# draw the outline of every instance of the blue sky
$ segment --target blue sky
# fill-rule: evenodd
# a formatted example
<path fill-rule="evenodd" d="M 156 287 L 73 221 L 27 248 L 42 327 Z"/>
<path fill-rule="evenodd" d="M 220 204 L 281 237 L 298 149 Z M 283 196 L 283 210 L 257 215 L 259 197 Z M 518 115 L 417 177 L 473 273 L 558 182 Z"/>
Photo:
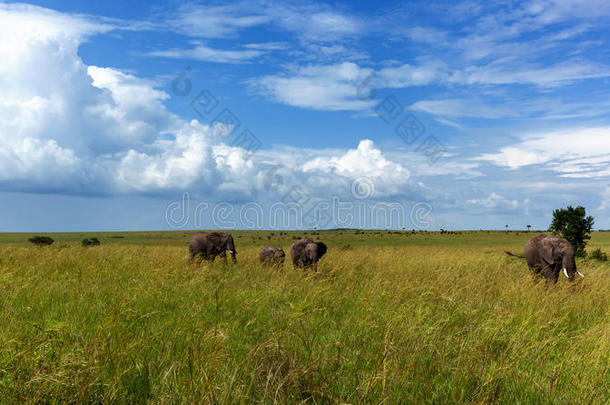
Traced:
<path fill-rule="evenodd" d="M 553 208 L 583 204 L 596 219 L 596 229 L 610 228 L 610 106 L 609 3 L 599 0 L 474 1 L 425 1 L 403 2 L 167 2 L 133 1 L 109 2 L 45 1 L 26 3 L 0 2 L 0 230 L 7 231 L 76 231 L 208 228 L 300 228 L 351 227 L 449 229 L 547 228 Z"/>

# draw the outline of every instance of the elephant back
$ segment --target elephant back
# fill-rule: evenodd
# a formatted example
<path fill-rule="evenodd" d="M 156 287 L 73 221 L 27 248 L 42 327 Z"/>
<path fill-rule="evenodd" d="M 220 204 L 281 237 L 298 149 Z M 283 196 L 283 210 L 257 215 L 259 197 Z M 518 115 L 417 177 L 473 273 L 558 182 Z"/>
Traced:
<path fill-rule="evenodd" d="M 204 250 L 207 242 L 207 234 L 204 232 L 199 232 L 193 236 L 190 241 L 189 246 L 189 251 L 194 252 L 198 252 Z"/>

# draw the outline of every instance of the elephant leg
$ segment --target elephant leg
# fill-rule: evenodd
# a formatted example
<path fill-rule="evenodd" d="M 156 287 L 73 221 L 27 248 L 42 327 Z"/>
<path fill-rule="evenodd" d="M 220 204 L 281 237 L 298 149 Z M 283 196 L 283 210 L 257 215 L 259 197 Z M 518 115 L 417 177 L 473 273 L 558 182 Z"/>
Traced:
<path fill-rule="evenodd" d="M 530 273 L 532 277 L 533 281 L 533 282 L 537 284 L 540 280 L 539 268 L 535 265 L 533 266 L 529 267 Z"/>
<path fill-rule="evenodd" d="M 202 253 L 200 256 L 200 264 L 203 263 L 204 259 L 206 261 L 209 261 L 210 260 L 210 256 L 206 253 Z"/>
<path fill-rule="evenodd" d="M 554 274 L 554 283 L 556 284 L 558 281 L 560 272 L 558 271 L 557 270 Z"/>
<path fill-rule="evenodd" d="M 548 285 L 557 283 L 558 279 L 559 272 L 555 270 L 555 266 L 548 265 L 546 266 L 545 266 L 541 273 L 546 279 L 546 283 L 547 287 Z"/>
<path fill-rule="evenodd" d="M 201 265 L 204 258 L 203 254 L 199 253 L 195 253 L 191 255 L 191 261 L 196 261 L 197 265 Z"/>
<path fill-rule="evenodd" d="M 227 263 L 227 256 L 226 251 L 224 251 L 218 255 L 222 258 L 225 264 Z"/>
<path fill-rule="evenodd" d="M 558 281 L 562 266 L 558 265 L 555 265 L 553 273 L 553 279 L 554 283 L 557 283 Z"/>

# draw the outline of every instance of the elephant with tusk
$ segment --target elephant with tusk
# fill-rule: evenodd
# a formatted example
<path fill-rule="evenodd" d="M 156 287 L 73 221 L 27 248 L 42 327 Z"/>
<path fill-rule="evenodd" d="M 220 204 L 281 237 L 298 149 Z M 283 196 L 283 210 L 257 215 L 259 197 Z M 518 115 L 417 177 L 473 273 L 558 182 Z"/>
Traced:
<path fill-rule="evenodd" d="M 197 257 L 200 264 L 204 259 L 213 262 L 216 256 L 220 256 L 226 261 L 226 252 L 228 251 L 231 255 L 233 263 L 236 263 L 236 251 L 233 238 L 229 233 L 223 232 L 199 232 L 192 237 L 189 246 L 190 259 L 193 260 Z"/>
<path fill-rule="evenodd" d="M 529 267 L 536 274 L 546 278 L 547 284 L 551 282 L 557 283 L 560 273 L 563 273 L 570 281 L 574 280 L 576 275 L 583 277 L 585 276 L 577 270 L 575 259 L 575 250 L 568 240 L 552 235 L 541 234 L 531 239 L 525 244 L 524 251 L 524 257 L 505 251 L 509 255 L 526 259 Z"/>

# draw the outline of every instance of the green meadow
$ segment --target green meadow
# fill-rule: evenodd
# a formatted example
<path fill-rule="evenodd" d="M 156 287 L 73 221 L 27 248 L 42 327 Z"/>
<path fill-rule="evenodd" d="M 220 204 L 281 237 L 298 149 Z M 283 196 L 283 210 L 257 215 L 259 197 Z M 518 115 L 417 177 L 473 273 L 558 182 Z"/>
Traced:
<path fill-rule="evenodd" d="M 563 277 L 551 288 L 531 277 L 524 260 L 506 256 L 504 248 L 521 254 L 524 242 L 538 232 L 461 232 L 455 233 L 334 230 L 314 232 L 232 231 L 238 252 L 236 265 L 218 260 L 213 264 L 194 265 L 188 262 L 187 245 L 193 232 L 157 232 L 44 234 L 56 240 L 50 247 L 37 247 L 27 242 L 30 234 L 0 234 L 0 403 L 352 403 L 398 403 L 610 404 L 610 263 L 581 259 L 577 265 L 586 278 L 572 283 Z M 315 273 L 292 269 L 289 257 L 282 268 L 263 267 L 258 262 L 258 250 L 267 243 L 288 250 L 298 236 L 323 240 L 329 249 Z M 586 250 L 600 248 L 610 254 L 610 232 L 594 232 Z M 96 236 L 101 242 L 100 247 L 83 247 L 80 240 Z"/>

